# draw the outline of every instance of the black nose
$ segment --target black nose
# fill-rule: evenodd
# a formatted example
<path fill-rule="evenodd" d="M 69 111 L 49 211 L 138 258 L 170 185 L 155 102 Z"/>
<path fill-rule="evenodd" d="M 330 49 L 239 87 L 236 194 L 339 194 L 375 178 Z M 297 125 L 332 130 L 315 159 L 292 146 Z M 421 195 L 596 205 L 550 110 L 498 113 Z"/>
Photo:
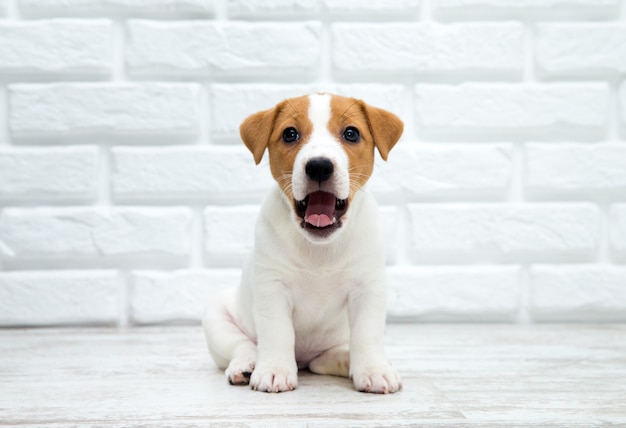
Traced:
<path fill-rule="evenodd" d="M 317 182 L 321 183 L 329 179 L 334 172 L 334 168 L 333 164 L 329 159 L 325 158 L 313 158 L 308 161 L 305 168 L 306 173 L 308 177 Z"/>

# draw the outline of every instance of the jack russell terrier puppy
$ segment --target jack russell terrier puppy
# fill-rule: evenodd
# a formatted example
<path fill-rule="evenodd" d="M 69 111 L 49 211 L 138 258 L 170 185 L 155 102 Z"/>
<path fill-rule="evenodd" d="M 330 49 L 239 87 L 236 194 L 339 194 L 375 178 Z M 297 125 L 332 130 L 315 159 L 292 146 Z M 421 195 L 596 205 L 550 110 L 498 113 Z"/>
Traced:
<path fill-rule="evenodd" d="M 362 187 L 372 174 L 375 147 L 385 161 L 403 132 L 403 122 L 395 115 L 352 98 L 320 93 L 284 100 L 273 108 L 253 114 L 242 123 L 240 130 L 242 139 L 258 165 L 267 148 L 271 172 L 278 185 L 264 201 L 256 226 L 254 250 L 243 271 L 240 286 L 225 293 L 208 307 L 204 319 L 204 329 L 210 353 L 232 385 L 249 384 L 253 390 L 272 392 L 288 391 L 297 388 L 297 368 L 306 368 L 315 373 L 351 377 L 358 392 L 393 393 L 403 388 L 400 377 L 385 357 L 383 347 L 386 307 L 386 286 L 383 239 L 378 220 L 376 201 Z"/>

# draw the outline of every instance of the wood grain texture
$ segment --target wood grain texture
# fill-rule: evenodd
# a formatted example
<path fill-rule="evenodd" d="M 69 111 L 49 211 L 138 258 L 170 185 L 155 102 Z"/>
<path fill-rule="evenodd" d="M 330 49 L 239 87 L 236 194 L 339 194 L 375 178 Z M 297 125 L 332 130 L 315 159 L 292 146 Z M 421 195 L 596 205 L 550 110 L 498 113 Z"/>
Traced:
<path fill-rule="evenodd" d="M 141 328 L 123 331 L 104 329 L 0 330 L 0 426 L 47 427 L 101 426 L 106 427 L 148 426 L 153 427 L 231 426 L 329 426 L 572 427 L 626 426 L 626 325 L 388 325 L 386 347 L 389 357 L 404 377 L 404 391 L 394 395 L 371 395 L 354 391 L 350 380 L 301 372 L 299 387 L 294 393 L 266 394 L 228 385 L 222 372 L 218 371 L 210 360 L 200 327 Z"/>

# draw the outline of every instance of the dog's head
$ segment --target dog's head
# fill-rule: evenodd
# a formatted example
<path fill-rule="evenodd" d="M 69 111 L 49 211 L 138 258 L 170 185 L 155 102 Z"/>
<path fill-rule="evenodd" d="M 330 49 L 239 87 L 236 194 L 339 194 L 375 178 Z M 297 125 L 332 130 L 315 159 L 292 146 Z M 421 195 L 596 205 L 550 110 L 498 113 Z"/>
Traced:
<path fill-rule="evenodd" d="M 270 109 L 253 114 L 242 123 L 240 131 L 243 142 L 253 154 L 256 164 L 260 162 L 266 149 L 268 150 L 271 172 L 293 209 L 294 219 L 305 236 L 312 242 L 325 242 L 330 240 L 347 220 L 351 201 L 357 191 L 370 178 L 374 164 L 374 148 L 376 147 L 384 160 L 403 132 L 403 123 L 397 116 L 384 110 L 370 106 L 360 100 L 320 93 L 285 100 Z"/>

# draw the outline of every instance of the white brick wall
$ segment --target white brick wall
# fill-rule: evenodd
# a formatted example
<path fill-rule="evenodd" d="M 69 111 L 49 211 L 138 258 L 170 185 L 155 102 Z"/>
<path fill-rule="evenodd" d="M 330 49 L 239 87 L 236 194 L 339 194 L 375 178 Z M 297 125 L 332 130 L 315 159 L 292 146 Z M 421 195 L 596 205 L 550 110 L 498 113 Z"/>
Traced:
<path fill-rule="evenodd" d="M 409 218 L 407 236 L 409 241 L 407 248 L 416 262 L 436 260 L 449 260 L 456 257 L 466 260 L 490 260 L 540 262 L 555 259 L 593 259 L 596 255 L 600 239 L 600 217 L 598 208 L 590 204 L 571 203 L 547 204 L 534 204 L 525 203 L 521 204 L 408 204 Z"/>
<path fill-rule="evenodd" d="M 536 58 L 539 70 L 549 76 L 574 76 L 594 74 L 601 76 L 618 75 L 626 73 L 626 58 L 623 54 L 623 49 L 626 44 L 626 25 L 614 24 L 594 24 L 585 25 L 579 24 L 546 24 L 538 26 L 537 35 L 537 47 Z"/>
<path fill-rule="evenodd" d="M 204 78 L 215 76 L 231 77 L 235 75 L 256 77 L 271 76 L 315 75 L 318 68 L 321 54 L 320 23 L 266 23 L 195 21 L 160 22 L 137 20 L 129 20 L 128 25 L 128 45 L 126 53 L 126 64 L 131 75 L 143 75 L 157 78 L 169 75 L 178 77 L 193 76 Z M 266 46 L 274 46 L 268 50 Z M 275 44 L 278 39 L 281 43 Z"/>
<path fill-rule="evenodd" d="M 122 14 L 143 15 L 153 15 L 167 18 L 184 14 L 197 14 L 201 16 L 210 16 L 214 14 L 215 0 L 18 0 L 19 10 L 26 15 L 45 16 L 64 16 L 83 15 L 91 17 L 101 15 L 105 16 Z"/>
<path fill-rule="evenodd" d="M 45 150 L 34 147 L 13 147 L 2 145 L 0 149 L 0 198 L 5 203 L 18 201 L 24 203 L 42 203 L 50 201 L 65 202 L 79 202 L 86 203 L 93 202 L 97 196 L 97 184 L 99 157 L 98 148 L 94 146 L 80 146 L 52 147 Z"/>
<path fill-rule="evenodd" d="M 358 97 L 399 114 L 406 123 L 406 133 L 386 164 L 378 158 L 370 188 L 380 201 L 389 276 L 389 319 L 411 321 L 626 321 L 626 4 L 617 0 L 0 0 L 0 325 L 130 325 L 199 321 L 204 304 L 220 289 L 237 284 L 240 269 L 252 245 L 254 220 L 263 195 L 272 184 L 266 160 L 257 168 L 237 136 L 241 119 L 286 97 L 322 90 Z"/>
<path fill-rule="evenodd" d="M 599 139 L 605 133 L 609 116 L 609 87 L 605 84 L 595 82 L 546 84 L 530 84 L 522 83 L 466 83 L 456 86 L 449 85 L 417 84 L 416 89 L 416 118 L 420 134 L 440 138 L 448 136 L 459 138 L 466 136 L 477 139 L 493 139 L 497 140 L 518 138 L 551 139 Z"/>
<path fill-rule="evenodd" d="M 48 325 L 113 323 L 119 319 L 121 307 L 119 298 L 122 282 L 119 274 L 113 271 L 88 270 L 80 271 L 65 270 L 55 271 L 4 272 L 0 276 L 0 325 L 23 325 L 27 326 Z"/>
<path fill-rule="evenodd" d="M 429 24 L 407 24 L 401 23 L 391 26 L 387 23 L 379 24 L 351 24 L 334 24 L 332 28 L 333 48 L 333 65 L 337 72 L 365 75 L 390 73 L 397 74 L 439 76 L 437 77 L 478 75 L 485 73 L 501 76 L 521 76 L 523 67 L 523 26 L 518 23 L 492 23 L 447 25 Z M 365 43 L 369 48 L 363 49 Z"/>
<path fill-rule="evenodd" d="M 190 246 L 190 228 L 192 216 L 188 208 L 154 208 L 103 207 L 89 208 L 45 207 L 47 208 L 5 208 L 0 215 L 0 251 L 4 260 L 8 262 L 32 259 L 52 260 L 60 258 L 87 259 L 127 258 L 137 256 L 146 256 L 158 259 L 183 258 L 189 256 Z"/>
<path fill-rule="evenodd" d="M 52 74 L 56 73 L 60 75 L 81 74 L 106 75 L 110 73 L 113 51 L 113 26 L 110 21 L 99 19 L 90 20 L 53 19 L 28 22 L 0 21 L 0 40 L 4 40 L 0 47 L 0 74 L 15 75 L 16 79 L 30 75 Z"/>
<path fill-rule="evenodd" d="M 70 136 L 89 136 L 93 138 L 103 135 L 111 135 L 144 136 L 162 138 L 166 136 L 177 139 L 198 134 L 200 120 L 199 107 L 200 86 L 196 84 L 146 83 L 73 83 L 35 84 L 10 84 L 8 88 L 9 92 L 9 127 L 11 134 L 16 140 L 30 138 L 43 141 L 53 137 L 62 138 Z"/>

